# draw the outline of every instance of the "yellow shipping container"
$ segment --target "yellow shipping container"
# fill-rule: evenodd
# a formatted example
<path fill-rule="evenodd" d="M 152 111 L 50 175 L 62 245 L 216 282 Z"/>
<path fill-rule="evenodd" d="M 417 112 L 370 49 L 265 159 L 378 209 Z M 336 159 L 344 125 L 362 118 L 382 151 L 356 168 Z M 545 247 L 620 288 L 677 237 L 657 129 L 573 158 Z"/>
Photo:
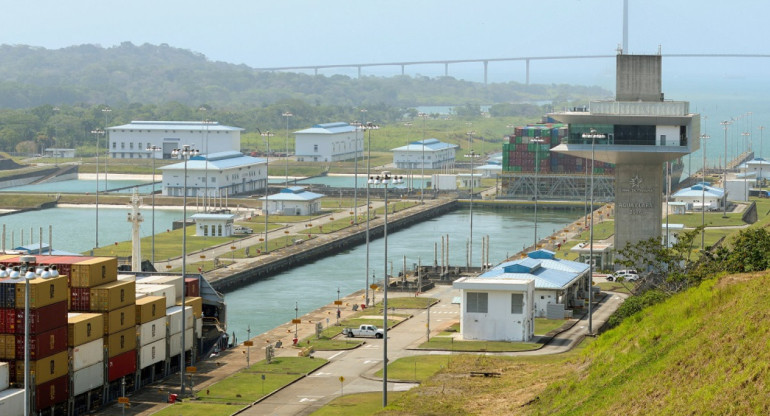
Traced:
<path fill-rule="evenodd" d="M 158 319 L 166 315 L 166 301 L 164 297 L 160 296 L 147 296 L 136 300 L 136 324 L 138 325 Z"/>
<path fill-rule="evenodd" d="M 30 288 L 30 308 L 37 308 L 49 305 L 66 300 L 69 296 L 66 276 L 59 276 L 59 277 L 43 279 L 44 278 L 36 278 L 29 280 Z M 22 283 L 15 284 L 16 305 L 25 305 L 25 284 L 22 279 Z"/>
<path fill-rule="evenodd" d="M 193 315 L 197 318 L 201 318 L 202 314 L 202 297 L 186 297 L 185 302 L 186 306 L 192 307 Z M 177 306 L 181 306 L 181 301 L 177 302 Z"/>
<path fill-rule="evenodd" d="M 124 307 L 105 313 L 104 326 L 104 335 L 119 332 L 130 327 L 134 327 L 136 323 L 135 305 L 129 305 Z"/>
<path fill-rule="evenodd" d="M 71 265 L 71 279 L 70 286 L 75 287 L 89 288 L 112 282 L 117 280 L 117 258 L 113 257 L 98 257 L 82 261 Z"/>
<path fill-rule="evenodd" d="M 93 313 L 97 311 L 106 312 L 111 311 L 129 305 L 135 304 L 135 282 L 129 281 L 117 281 L 91 288 L 90 293 L 90 309 Z"/>
<path fill-rule="evenodd" d="M 131 350 L 136 349 L 136 339 L 137 341 L 136 329 L 133 327 L 128 329 L 115 333 L 109 335 L 105 337 L 105 344 L 108 348 L 108 356 L 111 358 Z"/>
<path fill-rule="evenodd" d="M 100 313 L 68 313 L 68 346 L 72 347 L 88 343 L 104 336 L 103 329 L 105 325 L 104 320 L 104 315 Z"/>
<path fill-rule="evenodd" d="M 36 385 L 40 385 L 47 382 L 68 374 L 68 354 L 66 350 L 61 352 L 35 361 L 30 361 L 30 367 L 34 372 Z M 16 380 L 24 380 L 24 360 L 17 360 L 16 365 Z"/>
<path fill-rule="evenodd" d="M 10 334 L 0 334 L 0 359 L 15 359 L 15 336 Z"/>

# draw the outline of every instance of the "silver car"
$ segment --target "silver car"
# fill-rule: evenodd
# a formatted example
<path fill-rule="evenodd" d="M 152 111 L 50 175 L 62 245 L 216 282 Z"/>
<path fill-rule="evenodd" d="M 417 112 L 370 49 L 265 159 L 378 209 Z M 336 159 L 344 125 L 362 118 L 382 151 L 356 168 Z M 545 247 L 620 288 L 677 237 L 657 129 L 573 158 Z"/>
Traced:
<path fill-rule="evenodd" d="M 621 279 L 627 281 L 637 281 L 639 278 L 637 271 L 633 269 L 622 269 L 624 270 L 619 270 L 614 273 L 610 276 L 606 277 L 608 281 L 615 281 Z"/>

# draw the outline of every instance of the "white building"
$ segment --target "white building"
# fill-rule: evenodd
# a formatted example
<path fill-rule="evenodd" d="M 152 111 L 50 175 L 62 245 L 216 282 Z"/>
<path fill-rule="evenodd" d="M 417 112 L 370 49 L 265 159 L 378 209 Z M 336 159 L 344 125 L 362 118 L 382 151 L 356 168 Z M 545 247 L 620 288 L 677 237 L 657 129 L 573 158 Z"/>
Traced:
<path fill-rule="evenodd" d="M 356 127 L 343 122 L 316 124 L 310 128 L 295 132 L 295 154 L 297 161 L 322 162 L 330 162 L 354 159 L 358 155 L 359 159 L 363 154 L 363 136 Z"/>
<path fill-rule="evenodd" d="M 766 179 L 770 178 L 770 162 L 762 158 L 756 158 L 752 160 L 744 163 L 739 166 L 739 171 L 743 172 L 744 174 L 748 173 L 749 177 L 758 178 L 762 178 Z"/>
<path fill-rule="evenodd" d="M 191 216 L 196 225 L 196 236 L 228 237 L 233 235 L 233 222 L 235 215 L 233 214 L 216 214 L 198 213 Z"/>
<path fill-rule="evenodd" d="M 263 213 L 265 209 L 270 214 L 306 216 L 315 214 L 321 211 L 321 204 L 320 200 L 324 195 L 307 191 L 302 187 L 296 186 L 282 189 L 279 193 L 259 198 L 263 203 Z"/>
<path fill-rule="evenodd" d="M 682 189 L 676 192 L 672 197 L 674 201 L 686 203 L 689 209 L 694 211 L 698 211 L 702 210 L 704 206 L 707 211 L 719 210 L 724 207 L 725 198 L 723 189 L 712 187 L 704 183 L 700 183 L 690 187 Z"/>
<path fill-rule="evenodd" d="M 108 136 L 108 150 L 110 158 L 146 158 L 171 159 L 172 150 L 188 144 L 202 153 L 210 154 L 228 151 L 240 151 L 240 145 L 242 128 L 221 125 L 217 122 L 193 121 L 132 121 L 131 123 L 107 128 Z M 145 149 L 152 146 L 160 147 L 163 152 L 152 152 Z"/>
<path fill-rule="evenodd" d="M 237 194 L 256 192 L 265 188 L 267 181 L 267 165 L 265 159 L 246 156 L 236 151 L 230 151 L 192 157 L 187 162 L 187 196 L 193 196 L 224 197 Z M 183 196 L 184 192 L 184 161 L 158 168 L 162 173 L 163 195 L 170 196 Z"/>
<path fill-rule="evenodd" d="M 46 148 L 43 153 L 43 157 L 64 158 L 75 158 L 75 149 L 65 148 Z"/>
<path fill-rule="evenodd" d="M 393 153 L 393 161 L 396 167 L 400 169 L 434 169 L 453 168 L 455 163 L 455 156 L 456 150 L 459 146 L 452 144 L 442 142 L 434 138 L 412 142 L 407 145 L 392 149 Z"/>
<path fill-rule="evenodd" d="M 534 281 L 530 279 L 521 279 L 505 277 L 496 278 L 464 277 L 453 282 L 453 288 L 461 290 L 462 294 L 460 327 L 463 339 L 470 340 L 511 341 L 528 341 L 534 336 Z"/>

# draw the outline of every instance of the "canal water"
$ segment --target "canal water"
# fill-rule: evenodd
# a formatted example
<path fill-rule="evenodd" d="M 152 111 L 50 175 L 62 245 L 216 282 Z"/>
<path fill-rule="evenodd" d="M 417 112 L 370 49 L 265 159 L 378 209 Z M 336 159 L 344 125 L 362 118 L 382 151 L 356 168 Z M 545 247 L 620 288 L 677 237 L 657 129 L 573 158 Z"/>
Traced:
<path fill-rule="evenodd" d="M 293 269 L 226 294 L 228 309 L 228 327 L 230 332 L 235 334 L 239 343 L 246 339 L 246 330 L 250 327 L 252 335 L 260 334 L 289 321 L 295 317 L 295 301 L 299 316 L 330 303 L 337 298 L 337 290 L 343 296 L 364 289 L 366 285 L 366 249 L 364 244 L 346 251 Z M 451 265 L 466 266 L 466 243 L 470 229 L 469 209 L 458 210 L 388 235 L 388 268 L 392 264 L 393 274 L 397 275 L 402 269 L 404 255 L 409 269 L 420 260 L 423 265 L 432 264 L 434 257 L 434 243 L 438 243 L 438 255 L 441 256 L 441 235 L 449 235 Z M 481 236 L 490 236 L 490 262 L 495 265 L 533 243 L 534 221 L 533 211 L 520 209 L 502 210 L 473 209 L 473 266 L 481 264 Z M 543 239 L 580 217 L 583 211 L 540 211 L 538 215 L 538 236 Z M 385 264 L 383 238 L 370 241 L 370 279 L 382 280 Z M 378 300 L 382 294 L 378 291 L 375 296 Z M 330 322 L 334 322 L 334 317 L 330 315 Z"/>

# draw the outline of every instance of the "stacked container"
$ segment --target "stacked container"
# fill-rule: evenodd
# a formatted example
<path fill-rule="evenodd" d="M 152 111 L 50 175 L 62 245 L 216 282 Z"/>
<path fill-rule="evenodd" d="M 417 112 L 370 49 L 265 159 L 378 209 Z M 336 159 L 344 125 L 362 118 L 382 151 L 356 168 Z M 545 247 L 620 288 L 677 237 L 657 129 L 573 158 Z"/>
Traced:
<path fill-rule="evenodd" d="M 166 346 L 167 334 L 166 298 L 157 296 L 148 296 L 137 299 L 135 307 L 136 321 L 138 325 L 139 343 L 139 364 L 142 380 L 148 382 L 154 381 L 157 375 L 163 375 L 164 364 L 167 357 L 167 350 Z"/>
<path fill-rule="evenodd" d="M 91 288 L 90 293 L 90 311 L 95 312 L 101 312 L 105 315 L 104 336 L 104 342 L 108 352 L 108 381 L 112 381 L 136 371 L 135 285 L 133 281 L 113 281 L 113 282 Z"/>
<path fill-rule="evenodd" d="M 23 415 L 24 407 L 24 389 L 10 389 L 10 365 L 6 362 L 0 362 L 0 407 L 1 413 L 5 416 L 19 416 Z"/>
<path fill-rule="evenodd" d="M 72 394 L 76 396 L 100 387 L 104 386 L 104 343 L 103 338 L 105 322 L 105 315 L 98 313 L 68 313 L 69 343 L 69 357 L 72 364 Z"/>
<path fill-rule="evenodd" d="M 169 357 L 174 357 L 181 354 L 182 350 L 182 333 L 184 332 L 185 351 L 191 350 L 193 346 L 193 328 L 195 319 L 192 307 L 186 306 L 184 311 L 185 317 L 184 326 L 182 320 L 182 306 L 175 306 L 167 309 L 166 314 L 168 317 L 169 339 Z"/>

